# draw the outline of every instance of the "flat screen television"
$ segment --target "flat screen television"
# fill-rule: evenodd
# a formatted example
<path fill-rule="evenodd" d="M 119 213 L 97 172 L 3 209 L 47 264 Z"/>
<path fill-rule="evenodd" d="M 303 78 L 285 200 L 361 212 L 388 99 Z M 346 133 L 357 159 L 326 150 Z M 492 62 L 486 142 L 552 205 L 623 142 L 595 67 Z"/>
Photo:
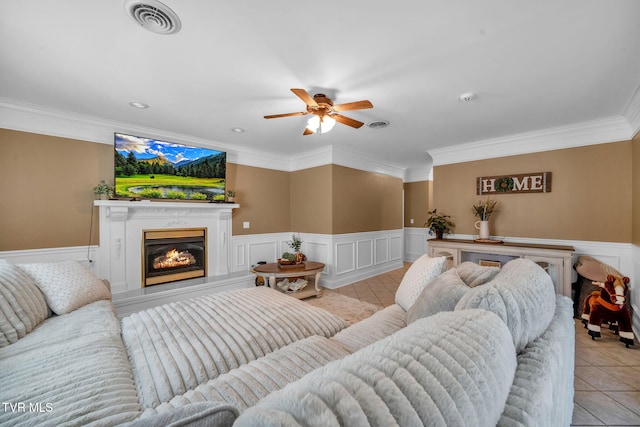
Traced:
<path fill-rule="evenodd" d="M 115 196 L 119 198 L 170 199 L 224 201 L 226 176 L 226 152 L 200 147 L 118 133 L 114 133 L 115 158 L 114 163 L 114 172 Z"/>

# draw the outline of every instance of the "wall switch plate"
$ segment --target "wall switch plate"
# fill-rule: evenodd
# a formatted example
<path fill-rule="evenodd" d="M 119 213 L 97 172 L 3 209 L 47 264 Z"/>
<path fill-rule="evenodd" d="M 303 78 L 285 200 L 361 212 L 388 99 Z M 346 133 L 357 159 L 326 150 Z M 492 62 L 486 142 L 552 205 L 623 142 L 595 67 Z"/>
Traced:
<path fill-rule="evenodd" d="M 249 229 L 250 227 L 250 222 L 243 222 L 243 228 L 245 229 Z"/>

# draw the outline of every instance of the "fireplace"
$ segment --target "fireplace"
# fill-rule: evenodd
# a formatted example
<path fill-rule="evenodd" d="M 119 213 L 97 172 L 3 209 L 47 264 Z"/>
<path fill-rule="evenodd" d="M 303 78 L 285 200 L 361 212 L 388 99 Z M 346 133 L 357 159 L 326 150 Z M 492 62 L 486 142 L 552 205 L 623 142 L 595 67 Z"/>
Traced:
<path fill-rule="evenodd" d="M 143 230 L 143 251 L 142 258 L 143 286 L 147 286 L 205 276 L 207 275 L 207 228 L 190 228 L 183 229 Z"/>

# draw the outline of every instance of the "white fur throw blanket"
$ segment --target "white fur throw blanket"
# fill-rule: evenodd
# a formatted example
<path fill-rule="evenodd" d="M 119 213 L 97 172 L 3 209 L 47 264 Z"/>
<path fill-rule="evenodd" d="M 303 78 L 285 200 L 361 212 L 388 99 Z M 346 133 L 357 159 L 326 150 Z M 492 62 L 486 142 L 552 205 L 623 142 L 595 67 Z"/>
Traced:
<path fill-rule="evenodd" d="M 140 399 L 145 408 L 153 408 L 208 381 L 298 340 L 314 335 L 330 337 L 347 326 L 341 318 L 267 287 L 252 288 L 220 293 L 164 305 L 136 313 L 122 319 L 122 334 L 133 368 Z"/>
<path fill-rule="evenodd" d="M 505 405 L 516 367 L 516 353 L 509 330 L 495 314 L 482 310 L 440 313 L 417 321 L 406 328 L 351 355 L 316 370 L 280 391 L 271 394 L 243 413 L 233 425 L 240 426 L 343 426 L 495 426 Z"/>

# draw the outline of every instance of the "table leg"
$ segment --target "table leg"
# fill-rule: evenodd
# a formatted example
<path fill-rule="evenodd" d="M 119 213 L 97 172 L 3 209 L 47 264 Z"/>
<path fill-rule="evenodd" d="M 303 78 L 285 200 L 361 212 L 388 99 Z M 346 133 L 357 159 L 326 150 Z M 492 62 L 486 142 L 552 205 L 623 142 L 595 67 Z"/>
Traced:
<path fill-rule="evenodd" d="M 274 289 L 275 289 L 276 283 L 276 277 L 274 276 L 269 276 L 268 281 L 269 279 L 269 286 Z"/>
<path fill-rule="evenodd" d="M 316 296 L 317 297 L 321 296 L 321 289 L 319 283 L 320 283 L 321 271 L 320 271 L 315 274 L 315 278 L 314 282 L 315 286 Z"/>

